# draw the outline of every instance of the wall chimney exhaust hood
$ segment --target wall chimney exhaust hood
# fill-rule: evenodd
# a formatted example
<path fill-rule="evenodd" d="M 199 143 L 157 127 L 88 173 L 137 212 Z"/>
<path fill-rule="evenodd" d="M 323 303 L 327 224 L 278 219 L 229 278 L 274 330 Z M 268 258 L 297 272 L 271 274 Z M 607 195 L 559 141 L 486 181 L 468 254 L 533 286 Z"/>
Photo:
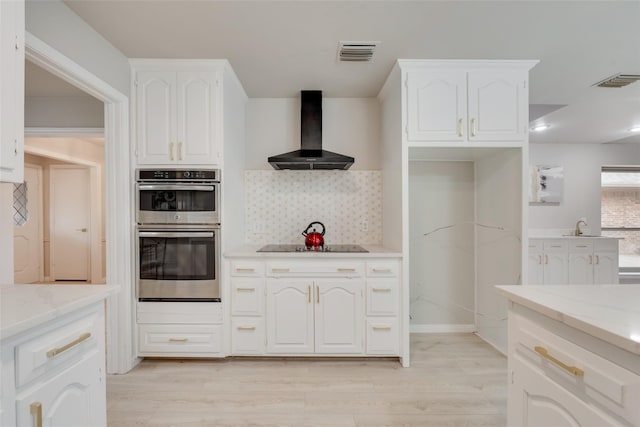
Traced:
<path fill-rule="evenodd" d="M 354 162 L 354 158 L 322 149 L 322 91 L 301 91 L 301 149 L 294 151 L 269 157 L 268 161 L 274 169 L 279 170 L 283 169 L 298 170 L 347 170 Z"/>

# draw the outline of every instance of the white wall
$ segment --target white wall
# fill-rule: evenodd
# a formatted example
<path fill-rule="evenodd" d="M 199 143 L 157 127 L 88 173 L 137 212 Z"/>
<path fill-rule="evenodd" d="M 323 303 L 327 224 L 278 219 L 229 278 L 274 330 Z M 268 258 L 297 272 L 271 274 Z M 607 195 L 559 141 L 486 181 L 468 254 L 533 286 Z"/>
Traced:
<path fill-rule="evenodd" d="M 84 97 L 25 97 L 25 127 L 65 127 L 100 128 L 104 127 L 104 103 L 90 96 Z"/>
<path fill-rule="evenodd" d="M 380 108 L 376 98 L 323 98 L 323 149 L 354 157 L 356 161 L 350 170 L 380 170 L 379 152 L 380 148 Z M 300 98 L 262 98 L 260 99 L 250 99 L 247 106 L 246 170 L 269 170 L 273 168 L 266 162 L 268 157 L 286 152 L 300 149 Z"/>
<path fill-rule="evenodd" d="M 437 325 L 451 331 L 453 326 L 474 325 L 475 293 L 475 249 L 474 228 L 475 212 L 474 163 L 469 161 L 452 162 L 448 161 L 410 161 L 409 166 L 409 185 L 410 309 L 412 329 L 416 331 L 438 331 Z"/>
<path fill-rule="evenodd" d="M 586 217 L 591 233 L 600 234 L 600 177 L 601 167 L 607 165 L 640 165 L 640 144 L 530 144 L 529 165 L 556 165 L 564 167 L 564 194 L 563 201 L 557 206 L 529 206 L 529 229 L 560 229 L 573 230 L 579 218 Z"/>

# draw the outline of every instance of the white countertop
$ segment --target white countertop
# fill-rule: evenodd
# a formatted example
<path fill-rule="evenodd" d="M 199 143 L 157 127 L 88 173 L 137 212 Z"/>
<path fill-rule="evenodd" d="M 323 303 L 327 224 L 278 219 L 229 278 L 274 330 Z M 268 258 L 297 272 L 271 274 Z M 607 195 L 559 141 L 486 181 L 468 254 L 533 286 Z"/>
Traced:
<path fill-rule="evenodd" d="M 630 352 L 640 355 L 640 285 L 554 285 L 534 286 L 526 285 L 524 286 L 496 286 L 498 292 L 504 295 L 510 300 L 621 348 Z"/>
<path fill-rule="evenodd" d="M 401 252 L 393 251 L 385 247 L 374 245 L 364 245 L 360 245 L 370 252 L 364 253 L 359 253 L 353 252 L 349 253 L 333 252 L 259 252 L 256 251 L 265 245 L 247 245 L 231 249 L 224 252 L 224 257 L 229 258 L 291 258 L 298 259 L 319 258 L 323 259 L 330 258 L 370 258 L 391 257 L 398 258 L 402 257 Z"/>
<path fill-rule="evenodd" d="M 4 339 L 20 333 L 68 313 L 74 311 L 101 300 L 119 291 L 120 286 L 94 285 L 1 285 L 0 290 L 0 339 Z"/>

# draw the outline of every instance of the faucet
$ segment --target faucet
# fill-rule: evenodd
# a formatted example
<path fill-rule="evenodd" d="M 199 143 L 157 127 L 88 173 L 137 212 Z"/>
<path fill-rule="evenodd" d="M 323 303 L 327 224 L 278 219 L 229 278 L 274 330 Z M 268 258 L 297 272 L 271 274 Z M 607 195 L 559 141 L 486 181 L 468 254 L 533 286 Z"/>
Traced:
<path fill-rule="evenodd" d="M 579 236 L 583 234 L 581 230 L 580 229 L 580 224 L 584 224 L 586 227 L 587 223 L 583 220 L 579 220 L 576 224 L 575 232 L 575 236 Z"/>

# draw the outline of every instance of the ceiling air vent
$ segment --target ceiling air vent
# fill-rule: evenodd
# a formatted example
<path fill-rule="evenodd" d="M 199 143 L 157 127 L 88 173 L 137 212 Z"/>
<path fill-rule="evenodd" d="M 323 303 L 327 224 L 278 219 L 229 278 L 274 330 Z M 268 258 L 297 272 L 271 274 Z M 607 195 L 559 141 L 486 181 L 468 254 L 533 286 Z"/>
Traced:
<path fill-rule="evenodd" d="M 600 82 L 595 84 L 594 86 L 610 88 L 619 88 L 630 84 L 640 79 L 640 75 L 624 74 L 618 74 L 604 80 Z"/>
<path fill-rule="evenodd" d="M 338 50 L 338 61 L 359 62 L 371 62 L 377 45 L 381 42 L 340 42 Z"/>

